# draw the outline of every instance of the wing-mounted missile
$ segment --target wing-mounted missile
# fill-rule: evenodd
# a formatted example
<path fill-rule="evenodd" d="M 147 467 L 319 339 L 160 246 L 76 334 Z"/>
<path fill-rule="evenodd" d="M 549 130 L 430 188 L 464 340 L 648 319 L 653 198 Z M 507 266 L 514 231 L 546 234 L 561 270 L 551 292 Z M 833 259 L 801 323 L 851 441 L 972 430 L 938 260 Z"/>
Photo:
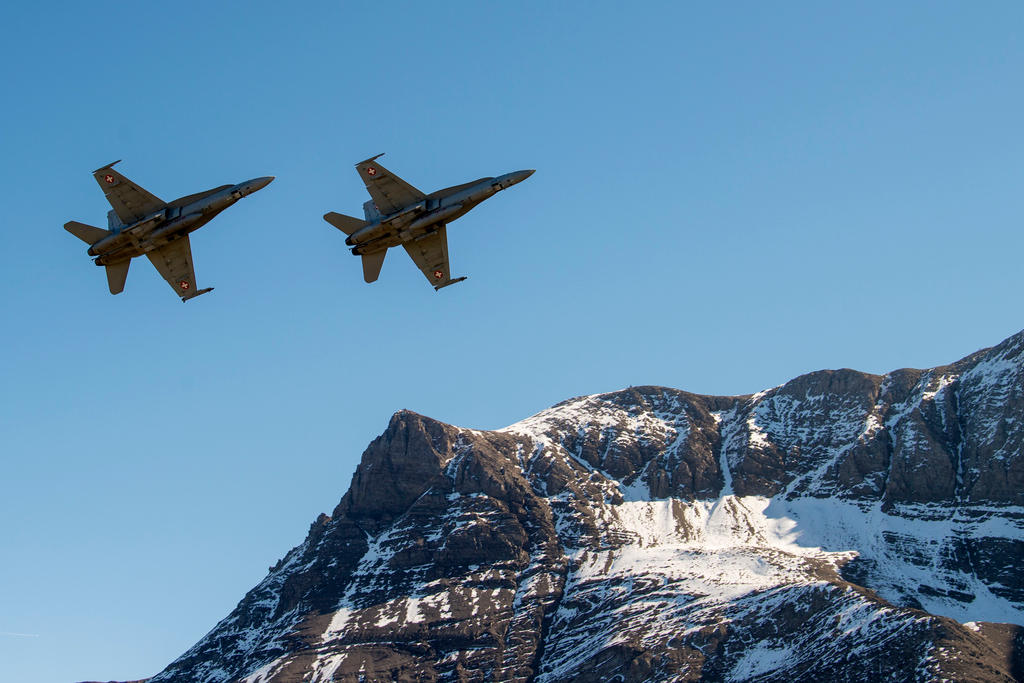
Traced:
<path fill-rule="evenodd" d="M 466 280 L 468 276 L 461 276 L 461 277 L 449 280 L 449 281 L 441 285 L 434 286 L 435 291 L 438 291 L 443 288 L 458 283 L 462 282 Z"/>
<path fill-rule="evenodd" d="M 214 287 L 209 287 L 198 290 L 186 297 L 182 297 L 182 301 L 183 303 L 195 298 L 208 292 L 213 291 Z"/>
<path fill-rule="evenodd" d="M 373 161 L 379 158 L 385 154 L 386 153 L 380 153 L 370 158 L 363 161 L 357 163 L 356 165 L 357 167 L 363 164 L 365 164 Z"/>
<path fill-rule="evenodd" d="M 121 162 L 123 160 L 118 160 L 110 163 L 100 167 L 93 172 L 94 174 L 104 170 L 110 169 L 115 165 Z"/>

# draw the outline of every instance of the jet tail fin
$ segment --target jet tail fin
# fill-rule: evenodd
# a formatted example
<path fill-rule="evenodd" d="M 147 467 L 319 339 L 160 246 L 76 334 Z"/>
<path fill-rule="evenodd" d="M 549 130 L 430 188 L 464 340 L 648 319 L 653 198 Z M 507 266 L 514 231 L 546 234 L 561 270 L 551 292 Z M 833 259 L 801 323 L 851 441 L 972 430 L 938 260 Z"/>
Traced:
<path fill-rule="evenodd" d="M 329 212 L 323 216 L 324 220 L 347 235 L 351 235 L 368 224 L 366 221 L 353 217 L 333 212 Z"/>
<path fill-rule="evenodd" d="M 376 220 L 381 217 L 380 211 L 374 201 L 372 199 L 364 203 L 363 207 L 364 209 L 364 215 L 368 223 Z"/>
<path fill-rule="evenodd" d="M 115 295 L 123 291 L 125 284 L 131 261 L 130 259 L 114 264 L 106 265 L 106 271 L 110 293 Z"/>
<path fill-rule="evenodd" d="M 63 226 L 67 231 L 89 245 L 93 245 L 111 234 L 111 231 L 74 221 L 69 221 Z"/>
<path fill-rule="evenodd" d="M 108 230 L 115 231 L 121 228 L 125 225 L 118 215 L 116 211 L 110 210 L 107 215 L 108 225 Z"/>
<path fill-rule="evenodd" d="M 377 280 L 382 267 L 387 251 L 385 249 L 380 251 L 361 255 L 365 282 L 371 283 Z"/>

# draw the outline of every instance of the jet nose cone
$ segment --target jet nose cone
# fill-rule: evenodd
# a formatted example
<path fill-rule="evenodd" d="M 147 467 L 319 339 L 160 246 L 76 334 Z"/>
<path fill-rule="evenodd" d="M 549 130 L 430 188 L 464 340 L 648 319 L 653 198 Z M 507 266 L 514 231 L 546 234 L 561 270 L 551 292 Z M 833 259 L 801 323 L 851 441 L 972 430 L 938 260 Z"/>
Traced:
<path fill-rule="evenodd" d="M 262 189 L 271 183 L 276 178 L 273 176 L 267 176 L 249 180 L 242 183 L 236 187 L 243 197 Z"/>
<path fill-rule="evenodd" d="M 507 175 L 502 176 L 502 187 L 508 187 L 519 183 L 531 176 L 534 172 L 533 168 L 526 170 L 522 170 L 506 174 Z"/>
<path fill-rule="evenodd" d="M 514 183 L 518 183 L 530 177 L 535 171 L 534 169 L 528 169 L 526 170 L 521 170 L 513 173 L 512 176 Z"/>
<path fill-rule="evenodd" d="M 252 192 L 262 189 L 271 183 L 275 178 L 274 176 L 267 176 L 263 177 L 257 178 L 249 182 L 252 184 Z"/>

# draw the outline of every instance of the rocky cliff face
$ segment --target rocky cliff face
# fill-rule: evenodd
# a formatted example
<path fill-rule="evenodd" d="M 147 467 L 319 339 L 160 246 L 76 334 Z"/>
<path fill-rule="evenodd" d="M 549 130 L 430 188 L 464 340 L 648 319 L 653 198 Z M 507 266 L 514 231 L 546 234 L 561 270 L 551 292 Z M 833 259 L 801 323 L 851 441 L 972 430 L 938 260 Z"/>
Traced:
<path fill-rule="evenodd" d="M 570 400 L 501 431 L 485 432 L 453 427 L 410 412 L 400 412 L 365 452 L 348 491 L 330 517 L 321 514 L 303 543 L 290 551 L 221 623 L 152 682 L 181 681 L 603 681 L 724 680 L 793 681 L 928 680 L 1011 681 L 1024 675 L 1024 438 L 1024 333 L 949 366 L 875 376 L 848 370 L 816 372 L 752 396 L 708 397 L 660 387 L 642 387 Z"/>

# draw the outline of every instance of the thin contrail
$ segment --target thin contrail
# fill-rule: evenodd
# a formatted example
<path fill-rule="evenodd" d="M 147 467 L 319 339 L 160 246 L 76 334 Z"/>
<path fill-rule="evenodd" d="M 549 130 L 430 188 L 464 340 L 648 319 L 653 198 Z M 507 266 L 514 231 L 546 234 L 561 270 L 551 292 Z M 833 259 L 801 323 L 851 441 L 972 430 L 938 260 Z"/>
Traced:
<path fill-rule="evenodd" d="M 37 638 L 41 636 L 38 634 L 34 634 L 20 633 L 12 632 L 0 631 L 0 636 L 20 637 L 29 638 Z"/>

